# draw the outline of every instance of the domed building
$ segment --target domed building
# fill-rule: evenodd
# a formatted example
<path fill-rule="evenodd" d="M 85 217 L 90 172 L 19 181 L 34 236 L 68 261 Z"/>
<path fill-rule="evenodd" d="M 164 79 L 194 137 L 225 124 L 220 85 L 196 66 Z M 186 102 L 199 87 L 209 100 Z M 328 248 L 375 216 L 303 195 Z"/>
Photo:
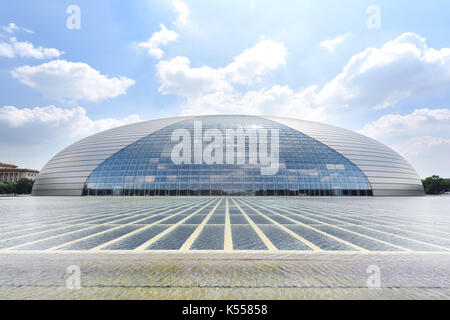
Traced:
<path fill-rule="evenodd" d="M 416 172 L 407 161 L 390 148 L 370 138 L 348 130 L 320 123 L 287 118 L 258 116 L 194 116 L 170 118 L 140 122 L 100 132 L 75 143 L 60 152 L 46 164 L 36 179 L 32 194 L 38 196 L 185 196 L 235 195 L 256 196 L 419 196 L 424 194 L 423 186 Z"/>

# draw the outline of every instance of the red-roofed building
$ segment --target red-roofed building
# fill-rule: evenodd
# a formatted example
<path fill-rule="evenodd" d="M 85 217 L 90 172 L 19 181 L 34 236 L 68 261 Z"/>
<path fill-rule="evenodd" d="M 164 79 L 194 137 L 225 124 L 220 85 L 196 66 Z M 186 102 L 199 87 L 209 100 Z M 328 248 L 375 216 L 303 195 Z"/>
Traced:
<path fill-rule="evenodd" d="M 10 164 L 2 163 L 0 163 L 0 181 L 5 181 L 11 183 L 17 182 L 18 181 L 23 178 L 26 178 L 31 180 L 35 180 L 39 172 L 38 170 L 18 168 L 18 166 Z"/>

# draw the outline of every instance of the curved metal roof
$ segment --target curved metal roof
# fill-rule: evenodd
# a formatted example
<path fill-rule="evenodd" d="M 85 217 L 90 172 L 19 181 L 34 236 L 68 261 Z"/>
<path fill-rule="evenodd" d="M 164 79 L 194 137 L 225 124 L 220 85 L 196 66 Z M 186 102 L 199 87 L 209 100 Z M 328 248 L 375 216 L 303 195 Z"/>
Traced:
<path fill-rule="evenodd" d="M 366 176 L 371 184 L 374 196 L 401 196 L 424 195 L 422 184 L 416 172 L 406 160 L 390 148 L 370 138 L 351 131 L 333 126 L 315 122 L 294 119 L 275 117 L 265 117 L 253 116 L 257 118 L 265 118 L 298 131 L 324 144 L 342 155 L 358 167 Z M 112 129 L 92 135 L 77 142 L 64 149 L 50 160 L 44 167 L 36 179 L 32 194 L 39 196 L 44 195 L 81 196 L 86 180 L 95 169 L 111 156 L 133 143 L 161 129 L 184 120 L 195 119 L 201 119 L 201 116 L 190 116 L 153 120 L 136 123 Z"/>

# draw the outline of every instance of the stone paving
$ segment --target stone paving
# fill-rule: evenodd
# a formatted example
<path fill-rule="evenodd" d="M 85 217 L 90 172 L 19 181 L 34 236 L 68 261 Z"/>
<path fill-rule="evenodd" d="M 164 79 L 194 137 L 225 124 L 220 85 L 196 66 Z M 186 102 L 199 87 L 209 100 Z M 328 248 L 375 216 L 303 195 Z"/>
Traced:
<path fill-rule="evenodd" d="M 405 298 L 450 299 L 450 197 L 394 198 L 272 198 L 246 197 L 150 198 L 0 198 L 0 298 L 95 299 L 260 299 L 310 299 Z M 72 265 L 79 267 L 81 276 L 81 290 L 71 290 L 65 285 L 68 278 L 67 267 Z M 378 270 L 380 289 L 366 286 L 374 270 Z"/>
<path fill-rule="evenodd" d="M 113 202 L 97 200 L 92 207 L 75 207 L 46 209 L 45 205 L 41 207 L 38 200 L 35 207 L 21 212 L 8 212 L 8 208 L 0 210 L 0 252 L 31 251 L 109 252 L 124 251 L 191 251 L 238 252 L 249 251 L 296 252 L 450 252 L 450 214 L 420 212 L 420 208 L 409 208 L 410 212 L 373 206 L 384 199 L 347 199 L 342 203 L 328 199 L 318 200 L 282 198 L 256 198 L 214 197 L 208 198 L 150 198 L 121 202 L 119 198 L 112 198 Z M 417 201 L 417 198 L 398 198 L 405 203 Z"/>

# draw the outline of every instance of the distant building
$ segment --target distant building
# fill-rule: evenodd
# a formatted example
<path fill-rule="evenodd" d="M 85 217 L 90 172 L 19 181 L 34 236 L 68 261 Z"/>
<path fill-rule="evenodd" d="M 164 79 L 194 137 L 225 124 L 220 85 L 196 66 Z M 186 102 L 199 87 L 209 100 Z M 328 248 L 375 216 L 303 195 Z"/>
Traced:
<path fill-rule="evenodd" d="M 17 168 L 19 167 L 18 166 L 10 164 L 2 163 L 0 163 L 0 181 L 5 181 L 11 183 L 17 182 L 18 181 L 23 178 L 26 178 L 31 180 L 35 180 L 39 172 L 38 170 Z"/>

